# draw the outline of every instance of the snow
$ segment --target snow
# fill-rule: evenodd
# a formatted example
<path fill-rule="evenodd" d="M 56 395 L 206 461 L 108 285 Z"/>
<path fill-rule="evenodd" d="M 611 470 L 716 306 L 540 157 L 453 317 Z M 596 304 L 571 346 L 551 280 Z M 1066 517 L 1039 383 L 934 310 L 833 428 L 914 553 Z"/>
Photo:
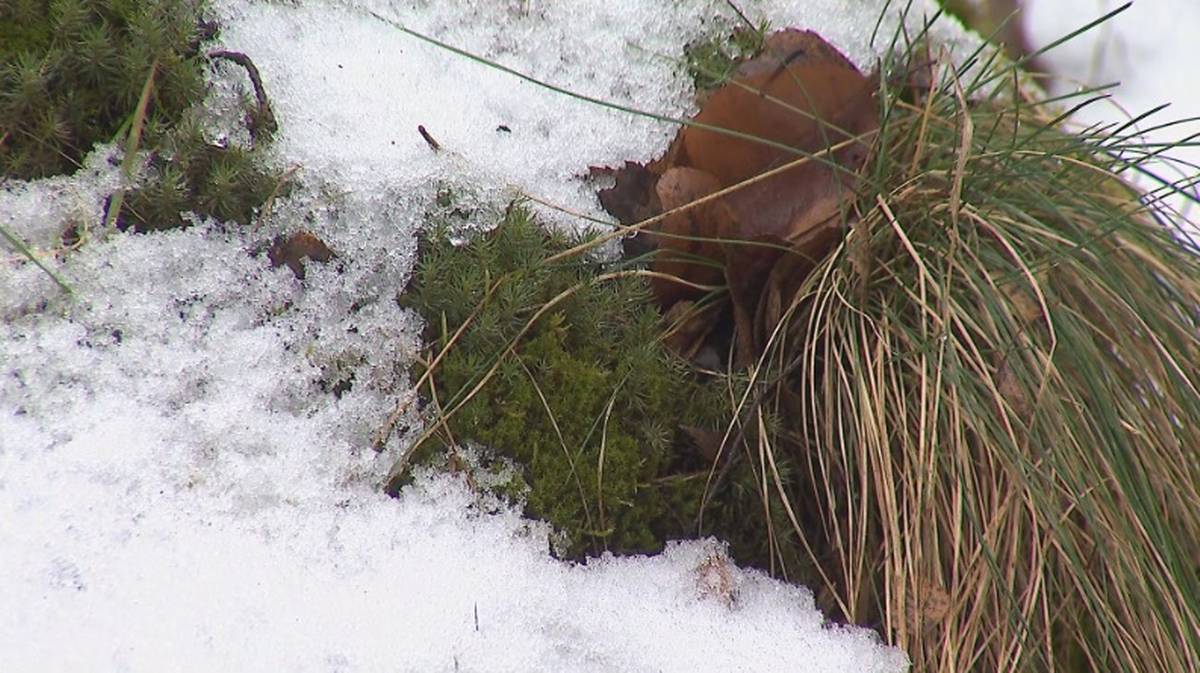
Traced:
<path fill-rule="evenodd" d="M 1200 171 L 1200 146 L 1195 145 L 1200 134 L 1200 120 L 1194 119 L 1178 125 L 1171 122 L 1200 116 L 1200 92 L 1191 66 L 1200 58 L 1200 46 L 1194 38 L 1200 23 L 1200 4 L 1190 0 L 1137 0 L 1116 18 L 1048 52 L 1042 61 L 1061 78 L 1056 88 L 1063 92 L 1078 88 L 1114 85 L 1109 99 L 1085 107 L 1073 116 L 1079 125 L 1123 123 L 1165 103 L 1171 106 L 1139 122 L 1136 128 L 1144 131 L 1144 140 L 1155 143 L 1173 143 L 1187 139 L 1193 145 L 1174 148 L 1168 154 L 1175 160 L 1151 162 L 1147 167 L 1169 182 L 1190 179 L 1191 184 L 1185 188 L 1191 199 L 1166 194 L 1165 202 L 1189 220 L 1194 233 L 1200 234 L 1200 216 L 1194 202 L 1200 195 L 1196 179 Z M 1125 4 L 1124 0 L 1025 0 L 1024 22 L 1034 48 L 1048 43 Z M 1132 176 L 1144 189 L 1156 189 L 1163 183 L 1144 176 Z"/>
<path fill-rule="evenodd" d="M 428 477 L 394 501 L 353 496 L 340 503 L 313 503 L 259 509 L 233 503 L 226 514 L 198 504 L 195 490 L 158 489 L 146 480 L 128 488 L 130 468 L 148 469 L 162 450 L 154 440 L 165 420 L 142 428 L 127 419 L 86 440 L 92 452 L 69 444 L 59 448 L 55 483 L 78 487 L 69 499 L 48 497 L 5 503 L 5 520 L 23 524 L 5 535 L 7 548 L 38 549 L 40 554 L 5 563 L 5 586 L 36 583 L 38 590 L 10 596 L 0 620 L 0 661 L 6 670 L 210 670 L 369 671 L 700 670 L 708 663 L 724 670 L 900 670 L 902 656 L 882 649 L 863 633 L 822 628 L 807 591 L 734 570 L 738 602 L 733 610 L 701 593 L 690 571 L 718 551 L 704 542 L 685 543 L 651 559 L 601 559 L 585 566 L 568 566 L 546 556 L 546 531 L 507 510 L 482 510 L 468 491 L 450 477 Z M 17 465 L 13 478 L 40 480 L 39 465 Z M 113 486 L 121 486 L 123 499 L 113 499 Z"/>
<path fill-rule="evenodd" d="M 363 10 L 574 92 L 677 119 L 693 112 L 690 85 L 680 62 L 685 43 L 736 26 L 726 3 L 715 0 L 664 2 L 566 0 L 293 2 L 220 0 L 221 47 L 247 52 L 259 67 L 281 125 L 272 160 L 294 171 L 295 190 L 253 228 L 199 220 L 191 229 L 147 235 L 93 235 L 79 250 L 47 260 L 76 290 L 66 298 L 43 272 L 6 250 L 0 269 L 0 671 L 294 670 L 299 671 L 904 671 L 908 660 L 869 631 L 825 625 L 809 592 L 733 566 L 715 540 L 681 542 L 655 557 L 562 562 L 550 555 L 547 527 L 521 518 L 515 506 L 480 496 L 451 476 L 422 474 L 394 500 L 380 494 L 378 484 L 411 435 L 399 432 L 382 455 L 369 450 L 371 435 L 411 384 L 406 367 L 420 347 L 418 320 L 394 302 L 414 263 L 415 235 L 446 192 L 477 226 L 487 226 L 510 199 L 524 193 L 586 215 L 601 216 L 586 168 L 661 154 L 675 129 L 667 122 L 610 110 L 538 86 L 406 34 Z M 0 187 L 0 223 L 42 251 L 53 249 L 69 225 L 99 223 L 103 199 L 120 181 L 113 147 L 100 147 L 75 176 Z M 813 28 L 868 70 L 887 41 L 868 42 L 884 0 L 766 0 L 741 4 L 776 25 Z M 304 281 L 265 263 L 264 242 L 301 227 L 319 236 L 339 255 L 330 265 L 310 264 Z M 206 127 L 215 138 L 246 143 L 229 103 L 248 90 L 242 70 L 220 63 Z M 945 43 L 970 42 L 947 21 L 934 32 Z M 891 35 L 901 3 L 892 2 L 879 34 Z M 556 226 L 579 226 L 573 217 L 547 209 Z M 423 125 L 444 149 L 435 153 L 416 131 Z M 333 384 L 353 378 L 352 388 L 336 396 Z M 932 3 L 916 1 L 912 26 Z M 400 426 L 417 427 L 415 411 Z"/>

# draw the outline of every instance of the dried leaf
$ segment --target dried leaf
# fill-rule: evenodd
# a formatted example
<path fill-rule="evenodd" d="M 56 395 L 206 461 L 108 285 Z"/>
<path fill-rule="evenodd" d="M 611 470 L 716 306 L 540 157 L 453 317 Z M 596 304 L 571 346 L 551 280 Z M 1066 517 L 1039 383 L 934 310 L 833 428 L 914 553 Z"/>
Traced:
<path fill-rule="evenodd" d="M 707 339 L 716 326 L 718 315 L 723 307 L 719 304 L 709 303 L 701 306 L 691 301 L 679 301 L 670 307 L 664 317 L 668 327 L 665 336 L 667 346 L 685 358 L 696 359 L 703 348 Z"/>
<path fill-rule="evenodd" d="M 324 263 L 329 261 L 334 255 L 333 251 L 322 241 L 314 235 L 306 231 L 299 231 L 286 237 L 280 236 L 275 238 L 267 252 L 272 268 L 286 264 L 296 278 L 301 279 L 305 278 L 305 268 L 304 263 L 306 259 Z"/>
<path fill-rule="evenodd" d="M 786 30 L 768 37 L 766 52 L 739 67 L 739 76 L 713 94 L 695 118 L 696 123 L 733 131 L 737 136 L 696 126 L 686 127 L 681 131 L 681 146 L 674 165 L 688 165 L 714 174 L 725 187 L 752 177 L 801 155 L 787 148 L 813 153 L 846 138 L 845 130 L 855 133 L 875 128 L 877 113 L 872 97 L 876 85 L 813 32 Z M 771 141 L 765 143 L 744 136 Z"/>
<path fill-rule="evenodd" d="M 631 225 L 653 216 L 661 212 L 655 192 L 655 185 L 660 176 L 647 167 L 632 161 L 626 161 L 623 167 L 616 169 L 604 167 L 590 167 L 589 172 L 592 177 L 603 176 L 614 178 L 614 186 L 598 190 L 598 197 L 604 209 L 618 219 L 622 224 Z"/>
<path fill-rule="evenodd" d="M 735 229 L 736 225 L 724 205 L 719 200 L 698 205 L 665 218 L 657 229 L 660 235 L 654 237 L 659 249 L 652 268 L 658 273 L 676 277 L 701 285 L 722 285 L 724 275 L 719 263 L 723 258 L 720 242 L 722 230 Z M 719 191 L 720 185 L 712 175 L 694 168 L 678 167 L 667 170 L 657 182 L 656 193 L 664 211 L 669 211 Z M 698 299 L 705 291 L 661 277 L 656 277 L 651 280 L 651 287 L 664 310 L 679 301 Z"/>
<path fill-rule="evenodd" d="M 755 336 L 755 346 L 756 352 L 764 347 L 775 328 L 785 317 L 805 280 L 825 255 L 842 236 L 841 226 L 835 220 L 829 220 L 823 226 L 815 227 L 808 232 L 804 239 L 794 243 L 775 263 L 760 292 L 760 298 L 755 317 L 755 327 L 758 331 Z"/>
<path fill-rule="evenodd" d="M 732 608 L 736 605 L 738 598 L 738 583 L 731 569 L 732 562 L 724 548 L 714 547 L 709 552 L 695 569 L 695 573 L 698 592 L 701 597 L 715 599 L 727 608 Z"/>
<path fill-rule="evenodd" d="M 751 362 L 759 351 L 754 319 L 763 293 L 763 287 L 777 261 L 787 251 L 786 242 L 774 236 L 760 236 L 754 240 L 739 244 L 729 244 L 726 249 L 727 254 L 725 272 L 733 313 L 735 329 L 735 366 L 743 366 Z"/>
<path fill-rule="evenodd" d="M 683 283 L 656 277 L 651 286 L 665 313 L 679 302 L 695 301 L 704 293 L 688 284 L 719 285 L 723 282 L 729 287 L 738 363 L 749 362 L 791 303 L 791 297 L 819 260 L 825 257 L 844 232 L 857 177 L 867 158 L 870 134 L 877 128 L 876 78 L 864 76 L 841 54 L 813 31 L 783 30 L 768 37 L 763 54 L 740 65 L 734 78 L 706 99 L 692 126 L 683 127 L 665 157 L 637 170 L 636 163 L 614 172 L 618 185 L 601 193 L 601 204 L 623 221 L 645 219 L 656 207 L 663 213 L 725 189 L 736 188 L 728 194 L 664 218 L 656 229 L 658 249 L 653 271 L 687 281 Z M 807 157 L 806 161 L 764 177 L 767 173 Z M 699 349 L 689 341 L 684 352 L 694 355 Z M 722 332 L 691 328 L 690 334 Z M 709 312 L 714 319 L 725 312 Z"/>
<path fill-rule="evenodd" d="M 1010 354 L 1000 358 L 994 377 L 994 381 L 999 395 L 1007 404 L 1013 415 L 1018 419 L 1024 421 L 1029 418 L 1032 412 L 1032 403 L 1021 381 L 1014 372 L 1010 360 L 1014 354 Z M 1006 410 L 999 409 L 1002 418 Z"/>

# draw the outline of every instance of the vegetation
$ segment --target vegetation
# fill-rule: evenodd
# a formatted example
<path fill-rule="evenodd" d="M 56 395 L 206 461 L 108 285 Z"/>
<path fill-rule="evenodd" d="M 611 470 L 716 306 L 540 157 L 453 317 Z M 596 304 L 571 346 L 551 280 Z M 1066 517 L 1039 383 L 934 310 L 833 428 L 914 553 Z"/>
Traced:
<path fill-rule="evenodd" d="M 1122 180 L 1158 147 L 1148 147 L 1125 128 L 1106 127 L 1073 134 L 1058 129 L 1051 104 L 1028 99 L 1007 66 L 956 74 L 942 66 L 939 86 L 907 98 L 885 85 L 884 120 L 867 189 L 846 240 L 795 295 L 788 327 L 759 364 L 797 395 L 789 433 L 760 436 L 768 451 L 803 456 L 809 481 L 778 482 L 794 502 L 819 503 L 821 526 L 802 528 L 811 544 L 835 552 L 823 565 L 824 578 L 849 621 L 876 623 L 913 656 L 917 670 L 1193 670 L 1200 660 L 1200 509 L 1200 427 L 1200 257 L 1173 235 L 1180 222 Z"/>
<path fill-rule="evenodd" d="M 201 40 L 211 36 L 212 27 L 199 23 L 195 6 L 183 0 L 159 0 L 154 2 L 58 0 L 6 0 L 0 3 L 0 127 L 3 137 L 0 147 L 0 174 L 25 180 L 73 171 L 95 143 L 112 140 L 129 121 L 147 79 L 156 69 L 154 102 L 148 113 L 149 138 L 178 121 L 203 92 L 203 59 L 199 51 Z"/>
<path fill-rule="evenodd" d="M 151 155 L 151 177 L 143 187 L 132 192 L 124 205 L 118 227 L 145 231 L 176 228 L 186 225 L 181 213 L 190 212 L 224 221 L 248 225 L 261 206 L 274 196 L 286 193 L 283 175 L 267 170 L 256 148 L 217 145 L 208 141 L 190 116 L 185 122 L 164 137 L 160 148 Z"/>
<path fill-rule="evenodd" d="M 607 265 L 586 255 L 604 236 L 580 242 L 544 230 L 516 204 L 495 231 L 455 246 L 446 226 L 434 226 L 424 241 L 412 286 L 399 299 L 425 316 L 430 351 L 419 364 L 429 428 L 407 458 L 455 463 L 461 446 L 481 444 L 516 462 L 528 511 L 566 533 L 568 554 L 654 551 L 670 538 L 710 533 L 731 541 L 737 559 L 816 587 L 824 609 L 850 622 L 873 625 L 912 656 L 916 670 L 1198 670 L 1200 648 L 1200 256 L 1176 235 L 1183 220 L 1159 201 L 1174 185 L 1143 195 L 1127 179 L 1170 148 L 1147 144 L 1123 125 L 1064 132 L 1058 111 L 1074 101 L 1036 99 L 1020 87 L 1016 67 L 980 52 L 959 72 L 918 46 L 894 44 L 898 56 L 880 79 L 881 120 L 854 206 L 846 215 L 844 238 L 784 303 L 785 322 L 748 370 L 704 371 L 669 352 L 639 258 Z M 254 149 L 213 145 L 187 110 L 203 91 L 203 40 L 211 34 L 195 5 L 179 0 L 0 0 L 0 171 L 8 178 L 33 178 L 72 170 L 95 142 L 116 139 L 150 154 L 150 178 L 113 215 L 120 225 L 142 230 L 180 225 L 183 210 L 246 223 L 281 183 L 261 168 Z M 761 46 L 765 26 L 688 48 L 688 68 L 700 88 L 716 87 Z M 262 100 L 246 105 L 252 131 L 266 116 Z"/>
<path fill-rule="evenodd" d="M 412 284 L 399 299 L 424 315 L 432 351 L 423 363 L 430 375 L 423 393 L 432 412 L 429 431 L 417 447 L 423 460 L 439 460 L 445 453 L 433 449 L 480 444 L 519 464 L 523 482 L 507 489 L 524 494 L 529 514 L 553 523 L 568 537 L 568 555 L 604 552 L 643 552 L 659 550 L 666 540 L 692 535 L 708 475 L 707 462 L 681 425 L 697 437 L 718 432 L 728 414 L 730 390 L 711 378 L 694 374 L 661 344 L 661 326 L 642 273 L 579 257 L 556 264 L 546 259 L 580 242 L 542 229 L 522 207 L 511 207 L 497 229 L 456 248 L 444 226 L 426 236 Z M 736 509 L 758 502 L 755 498 L 735 500 L 711 517 L 734 524 L 755 510 Z M 735 543 L 758 544 L 757 536 L 734 536 Z"/>
<path fill-rule="evenodd" d="M 757 55 L 762 51 L 765 38 L 771 28 L 765 20 L 755 25 L 743 17 L 744 24 L 723 35 L 717 35 L 688 45 L 685 49 L 685 59 L 687 70 L 699 92 L 717 88 L 727 82 L 734 74 L 739 63 Z"/>
<path fill-rule="evenodd" d="M 790 523 L 819 573 L 803 579 L 824 586 L 829 605 L 850 622 L 874 624 L 913 656 L 916 670 L 1195 670 L 1200 660 L 1200 464 L 1195 451 L 1200 439 L 1200 256 L 1178 234 L 1185 221 L 1160 201 L 1175 185 L 1142 195 L 1124 180 L 1168 148 L 1144 143 L 1126 124 L 1064 132 L 1054 111 L 1068 102 L 1031 99 L 1010 64 L 978 57 L 964 73 L 939 62 L 927 73 L 928 52 L 917 48 L 902 51 L 882 86 L 883 123 L 846 238 L 793 295 L 787 321 L 751 372 L 757 384 L 738 413 L 743 427 L 756 427 L 759 415 L 787 419 L 777 430 L 764 422 L 739 455 L 753 455 L 787 502 Z M 783 456 L 800 462 L 790 475 L 773 469 Z"/>
<path fill-rule="evenodd" d="M 1125 180 L 1168 148 L 1144 143 L 1125 124 L 1065 132 L 1057 112 L 1070 101 L 1034 99 L 1020 87 L 1016 66 L 981 51 L 959 72 L 921 47 L 901 45 L 880 84 L 881 124 L 844 239 L 787 300 L 784 322 L 750 370 L 706 373 L 726 392 L 728 424 L 712 457 L 701 515 L 757 499 L 757 519 L 723 519 L 703 531 L 763 541 L 753 561 L 819 588 L 826 609 L 850 622 L 873 625 L 913 657 L 916 670 L 1195 670 L 1200 658 L 1200 459 L 1200 255 L 1175 235 L 1183 220 L 1158 200 L 1175 185 L 1142 195 Z M 549 331 L 592 324 L 558 317 L 552 290 L 528 296 L 508 334 L 490 343 L 445 391 L 492 388 L 496 400 L 538 398 L 502 387 L 526 374 L 515 363 L 505 377 L 482 378 L 513 343 L 556 368 L 557 343 L 576 345 L 587 336 L 543 336 L 521 328 L 541 321 Z M 451 321 L 433 320 L 439 345 L 476 351 L 454 340 L 455 326 L 491 303 L 482 280 Z M 483 413 L 451 430 L 508 451 L 528 444 L 528 432 L 483 437 L 497 419 Z M 532 261 L 524 275 L 548 274 L 583 253 L 584 246 Z M 591 429 L 625 414 L 604 409 L 610 393 L 593 395 L 583 426 Z M 554 515 L 563 528 L 596 530 L 581 505 Z M 539 388 L 550 398 L 570 394 L 576 375 Z M 584 442 L 552 435 L 565 455 L 586 444 L 586 429 Z M 609 537 L 635 521 L 636 501 Z M 447 409 L 445 399 L 434 406 L 434 427 Z M 487 279 L 505 272 L 478 270 Z"/>
<path fill-rule="evenodd" d="M 129 155 L 145 150 L 150 158 L 149 175 L 138 190 L 113 200 L 121 208 L 109 218 L 120 227 L 142 231 L 184 226 L 180 213 L 189 211 L 227 221 L 248 222 L 257 208 L 280 189 L 280 179 L 266 170 L 253 149 L 215 144 L 203 135 L 194 106 L 205 94 L 204 74 L 211 61 L 201 45 L 216 34 L 217 26 L 202 20 L 202 5 L 192 0 L 155 0 L 149 3 L 126 0 L 0 0 L 0 175 L 6 178 L 27 179 L 72 172 L 97 142 L 119 141 Z M 246 105 L 248 126 L 255 140 L 267 140 L 273 123 L 265 97 Z M 83 231 L 66 232 L 68 245 L 83 237 Z"/>

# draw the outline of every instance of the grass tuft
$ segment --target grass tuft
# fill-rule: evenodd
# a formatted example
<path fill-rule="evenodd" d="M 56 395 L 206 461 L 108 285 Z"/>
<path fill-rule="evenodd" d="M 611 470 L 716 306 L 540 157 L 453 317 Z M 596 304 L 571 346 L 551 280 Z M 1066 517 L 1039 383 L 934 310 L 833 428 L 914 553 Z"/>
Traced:
<path fill-rule="evenodd" d="M 793 521 L 798 534 L 829 555 L 813 554 L 825 585 L 848 621 L 875 624 L 913 657 L 915 670 L 1196 670 L 1200 665 L 1200 365 L 1200 257 L 1181 240 L 1186 223 L 1168 210 L 1151 208 L 1121 177 L 1159 149 L 1103 132 L 1073 134 L 1059 128 L 1053 109 L 1027 97 L 1012 72 L 958 74 L 942 63 L 928 92 L 885 88 L 883 120 L 874 162 L 844 243 L 806 280 L 760 366 L 769 410 L 790 420 L 785 431 L 759 437 L 771 453 L 800 458 L 799 479 L 774 479 L 795 510 L 816 508 L 816 519 Z"/>

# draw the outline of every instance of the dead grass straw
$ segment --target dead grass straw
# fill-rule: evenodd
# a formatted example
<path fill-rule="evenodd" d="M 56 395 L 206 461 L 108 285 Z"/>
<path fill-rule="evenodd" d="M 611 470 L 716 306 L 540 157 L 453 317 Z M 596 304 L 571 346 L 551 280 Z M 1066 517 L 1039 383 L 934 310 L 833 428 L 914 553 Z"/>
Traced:
<path fill-rule="evenodd" d="M 767 470 L 781 453 L 801 459 L 807 479 L 773 483 L 790 508 L 817 509 L 820 526 L 795 524 L 848 621 L 879 624 L 888 639 L 910 653 L 917 671 L 1012 670 L 1200 670 L 1200 282 L 1200 257 L 1180 241 L 1171 212 L 1151 210 L 1122 178 L 1132 163 L 1109 153 L 1110 135 L 1069 135 L 1016 87 L 986 100 L 946 68 L 942 85 L 915 102 L 888 91 L 878 157 L 849 235 L 802 287 L 760 366 L 784 373 L 769 412 L 790 419 L 790 434 L 768 437 Z"/>

